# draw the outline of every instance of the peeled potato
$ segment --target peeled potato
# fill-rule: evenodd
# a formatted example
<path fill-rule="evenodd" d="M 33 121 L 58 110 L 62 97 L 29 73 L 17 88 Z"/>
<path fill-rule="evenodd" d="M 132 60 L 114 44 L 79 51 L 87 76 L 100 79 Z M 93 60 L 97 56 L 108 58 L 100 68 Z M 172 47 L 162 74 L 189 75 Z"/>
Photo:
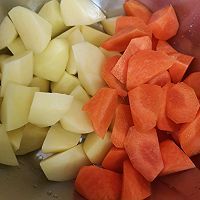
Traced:
<path fill-rule="evenodd" d="M 20 37 L 19 37 L 17 38 L 13 41 L 13 42 L 8 45 L 8 49 L 15 55 L 23 53 L 25 50 L 26 52 L 26 49 Z"/>
<path fill-rule="evenodd" d="M 65 114 L 70 108 L 73 98 L 71 95 L 60 94 L 56 93 L 52 93 L 36 92 L 34 96 L 29 115 L 28 120 L 31 123 L 37 126 L 42 127 L 46 127 L 51 126 L 58 122 Z"/>
<path fill-rule="evenodd" d="M 2 71 L 2 65 L 3 61 L 10 57 L 9 55 L 5 54 L 0 54 L 0 71 Z"/>
<path fill-rule="evenodd" d="M 69 43 L 69 45 L 73 45 L 84 41 L 84 38 L 79 28 L 77 27 L 67 38 L 67 39 Z"/>
<path fill-rule="evenodd" d="M 48 80 L 37 77 L 33 77 L 33 78 L 29 86 L 33 87 L 37 87 L 41 89 L 39 90 L 42 92 L 48 92 L 49 90 L 50 82 Z"/>
<path fill-rule="evenodd" d="M 70 95 L 71 95 L 76 99 L 84 103 L 87 103 L 85 102 L 89 101 L 90 98 L 86 91 L 82 88 L 83 87 L 79 85 L 77 86 L 73 89 L 73 90 Z"/>
<path fill-rule="evenodd" d="M 79 27 L 75 26 L 71 28 L 61 34 L 56 37 L 58 39 L 67 39 L 72 32 Z"/>
<path fill-rule="evenodd" d="M 113 18 L 109 18 L 105 19 L 102 21 L 101 22 L 106 33 L 111 34 L 109 35 L 114 35 L 115 33 L 116 21 L 118 17 L 111 17 Z"/>
<path fill-rule="evenodd" d="M 40 165 L 48 180 L 57 181 L 66 181 L 71 180 L 75 178 L 80 168 L 80 167 L 91 164 L 84 152 L 81 144 L 78 145 L 70 149 L 65 151 L 66 152 L 59 153 L 48 158 L 42 161 L 41 161 Z"/>
<path fill-rule="evenodd" d="M 77 72 L 77 65 L 74 55 L 73 50 L 74 49 L 70 48 L 69 53 L 69 59 L 67 65 L 66 71 L 70 74 L 75 75 Z"/>
<path fill-rule="evenodd" d="M 26 8 L 19 6 L 18 6 L 11 9 L 8 14 L 14 24 L 16 29 L 20 36 L 26 48 L 26 49 L 31 50 L 35 53 L 40 53 L 46 48 L 48 44 L 51 39 L 52 29 L 52 25 L 36 13 Z"/>
<path fill-rule="evenodd" d="M 118 55 L 120 56 L 122 55 L 118 52 L 114 51 L 109 51 L 101 47 L 99 47 L 99 48 L 106 57 L 110 57 Z"/>

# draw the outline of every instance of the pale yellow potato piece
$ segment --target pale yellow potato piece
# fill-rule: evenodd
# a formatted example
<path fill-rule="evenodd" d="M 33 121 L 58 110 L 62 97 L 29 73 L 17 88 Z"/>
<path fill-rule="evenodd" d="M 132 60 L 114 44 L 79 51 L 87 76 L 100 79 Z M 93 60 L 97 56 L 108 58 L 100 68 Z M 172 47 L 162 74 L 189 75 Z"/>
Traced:
<path fill-rule="evenodd" d="M 109 132 L 107 132 L 103 139 L 99 137 L 96 133 L 91 133 L 87 135 L 85 142 L 84 140 L 83 148 L 86 154 L 90 161 L 94 164 L 101 164 L 104 158 L 110 149 L 112 145 L 111 138 L 110 140 L 111 133 Z"/>
<path fill-rule="evenodd" d="M 81 26 L 81 33 L 82 33 L 85 40 L 89 42 L 98 47 L 105 41 L 111 37 L 111 36 L 107 34 L 95 29 L 88 26 Z"/>
<path fill-rule="evenodd" d="M 36 92 L 34 96 L 29 115 L 28 120 L 31 123 L 37 126 L 42 127 L 46 127 L 51 126 L 58 122 L 65 114 L 70 108 L 73 100 L 73 96 L 64 94 L 54 93 Z"/>
<path fill-rule="evenodd" d="M 1 119 L 2 123 L 6 125 L 6 130 L 9 131 L 14 130 L 20 128 L 26 124 L 28 123 L 28 118 L 31 105 L 35 92 L 39 91 L 39 88 L 35 87 L 29 87 L 21 85 L 14 83 L 9 83 L 6 89 L 1 108 Z"/>
<path fill-rule="evenodd" d="M 48 44 L 51 39 L 52 30 L 52 26 L 51 24 L 36 13 L 26 8 L 19 6 L 18 6 L 11 9 L 8 14 L 10 17 L 26 48 L 26 49 L 31 50 L 35 53 L 40 53 L 46 48 Z"/>
<path fill-rule="evenodd" d="M 83 43 L 79 43 L 72 46 L 73 51 L 77 65 L 78 69 L 78 77 L 81 83 L 89 95 L 93 96 L 97 91 L 99 89 L 105 86 L 106 85 L 104 81 L 101 76 L 101 72 L 102 66 L 105 60 L 105 56 L 104 55 L 99 48 L 94 45 L 93 45 L 88 42 L 81 42 Z"/>
<path fill-rule="evenodd" d="M 61 17 L 60 6 L 59 2 L 56 0 L 52 0 L 48 2 L 44 4 L 44 5 L 40 10 L 38 14 L 46 20 L 52 25 L 52 37 L 54 37 L 63 32 L 67 29 L 63 21 L 63 18 Z"/>
<path fill-rule="evenodd" d="M 105 19 L 105 16 L 101 10 L 90 0 L 61 0 L 60 6 L 61 8 L 61 14 L 64 20 L 64 22 L 66 26 L 85 25 L 90 25 L 97 22 L 101 21 Z"/>
<path fill-rule="evenodd" d="M 71 132 L 67 131 L 61 127 L 60 123 L 57 123 L 50 128 L 44 141 L 42 148 L 42 152 L 47 153 L 55 153 L 62 152 L 73 147 L 77 145 L 80 139 L 81 135 L 82 134 L 75 134 Z"/>
<path fill-rule="evenodd" d="M 85 41 L 84 40 L 84 38 L 78 26 L 76 29 L 72 31 L 72 33 L 68 36 L 67 41 L 68 39 L 69 45 L 73 46 L 72 45 Z"/>
<path fill-rule="evenodd" d="M 94 130 L 91 122 L 89 118 L 88 117 L 87 113 L 82 110 L 84 103 L 76 99 L 74 99 L 70 107 L 70 108 L 61 119 L 60 122 L 62 127 L 66 130 L 76 133 L 80 134 L 84 134 L 92 132 Z"/>
<path fill-rule="evenodd" d="M 56 154 L 42 161 L 41 161 L 40 165 L 42 169 L 48 180 L 55 181 L 66 181 L 74 179 L 76 177 L 79 170 L 82 166 L 90 165 L 90 162 L 84 152 L 81 144 L 78 145 L 72 148 L 61 153 Z"/>
<path fill-rule="evenodd" d="M 37 150 L 41 148 L 45 138 L 49 129 L 50 128 L 41 128 L 33 125 L 29 123 L 28 124 L 27 123 L 22 131 L 22 136 L 20 146 L 18 150 L 16 151 L 16 155 L 24 155 L 30 152 Z"/>
<path fill-rule="evenodd" d="M 50 84 L 50 82 L 48 80 L 37 77 L 33 77 L 33 78 L 29 86 L 33 87 L 37 87 L 40 88 L 40 92 L 49 92 Z"/>
<path fill-rule="evenodd" d="M 15 28 L 15 27 L 12 22 L 8 16 L 6 16 L 3 20 L 0 25 L 0 49 L 2 49 L 6 47 L 11 43 L 17 38 L 18 34 Z"/>
<path fill-rule="evenodd" d="M 10 57 L 9 55 L 5 54 L 0 54 L 0 73 L 2 70 L 2 65 L 3 61 Z"/>
<path fill-rule="evenodd" d="M 73 50 L 70 46 L 69 55 L 69 59 L 67 65 L 66 71 L 70 74 L 75 75 L 77 72 L 77 65 L 74 55 Z"/>
<path fill-rule="evenodd" d="M 0 163 L 3 164 L 7 165 L 16 166 L 18 165 L 18 162 L 15 155 L 11 145 L 9 141 L 9 139 L 5 129 L 5 126 L 1 124 L 0 127 Z"/>
<path fill-rule="evenodd" d="M 69 52 L 69 46 L 67 40 L 63 39 L 55 39 L 51 41 L 48 46 L 43 52 L 39 54 L 35 54 L 34 67 L 34 74 L 39 77 L 45 79 L 56 82 L 60 79 L 64 72 L 66 68 L 68 60 Z"/>
<path fill-rule="evenodd" d="M 17 38 L 13 41 L 13 42 L 8 45 L 8 49 L 15 55 L 23 53 L 25 50 L 26 52 L 26 49 L 20 37 L 19 37 Z"/>
<path fill-rule="evenodd" d="M 10 82 L 14 82 L 20 84 L 28 86 L 30 83 L 33 77 L 33 54 L 31 51 L 27 51 L 18 55 L 12 56 L 6 59 L 2 64 L 2 71 L 1 92 L 1 96 L 4 96 L 5 91 L 8 83 Z"/>
<path fill-rule="evenodd" d="M 108 33 L 110 35 L 114 35 L 115 34 L 116 22 L 116 21 L 119 16 L 118 17 L 114 17 L 105 19 L 102 21 L 101 22 L 106 33 Z"/>
<path fill-rule="evenodd" d="M 75 26 L 71 28 L 61 34 L 56 37 L 58 39 L 68 39 L 69 35 L 76 29 L 79 27 L 77 26 Z"/>
<path fill-rule="evenodd" d="M 99 47 L 99 48 L 106 57 L 110 57 L 117 56 L 115 55 L 121 56 L 121 54 L 119 52 L 115 51 L 109 51 L 101 47 Z"/>
<path fill-rule="evenodd" d="M 77 86 L 80 85 L 80 82 L 78 78 L 74 76 L 69 74 L 66 72 L 64 72 L 63 76 L 61 78 L 58 82 L 51 82 L 51 91 L 57 93 L 70 94 L 73 89 Z"/>

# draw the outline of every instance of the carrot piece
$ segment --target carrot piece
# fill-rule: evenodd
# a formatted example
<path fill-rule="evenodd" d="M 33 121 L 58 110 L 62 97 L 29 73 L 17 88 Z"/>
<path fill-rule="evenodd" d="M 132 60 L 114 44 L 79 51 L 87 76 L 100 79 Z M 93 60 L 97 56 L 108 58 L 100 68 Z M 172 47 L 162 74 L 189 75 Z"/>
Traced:
<path fill-rule="evenodd" d="M 128 157 L 126 151 L 123 149 L 119 149 L 115 147 L 112 147 L 104 159 L 102 163 L 102 167 L 106 169 L 121 173 L 123 170 L 123 164 L 124 160 L 128 159 Z"/>
<path fill-rule="evenodd" d="M 179 137 L 179 132 L 178 131 L 176 132 L 171 133 L 172 138 L 178 146 L 179 144 L 180 146 Z"/>
<path fill-rule="evenodd" d="M 176 35 L 177 32 L 179 27 L 179 23 L 175 12 L 172 6 L 170 5 L 169 5 L 153 13 L 149 21 L 149 25 L 155 37 L 161 40 L 167 40 Z"/>
<path fill-rule="evenodd" d="M 102 65 L 102 69 L 101 73 L 102 77 L 110 88 L 116 89 L 119 96 L 123 96 L 123 97 L 127 96 L 127 92 L 125 88 L 125 85 L 124 85 L 118 80 L 116 78 L 111 72 L 111 71 L 120 58 L 120 56 L 115 56 L 107 58 L 103 66 Z"/>
<path fill-rule="evenodd" d="M 198 99 L 200 99 L 200 72 L 195 72 L 193 73 L 192 73 L 188 76 L 187 77 L 184 81 L 187 85 L 193 88 L 196 94 Z"/>
<path fill-rule="evenodd" d="M 185 123 L 193 121 L 198 111 L 199 107 L 199 102 L 193 89 L 186 84 L 182 82 L 180 82 L 170 88 L 169 89 L 167 93 L 166 112 L 168 117 L 173 121 L 178 124 L 183 123 Z"/>
<path fill-rule="evenodd" d="M 195 166 L 188 156 L 171 140 L 167 140 L 160 143 L 160 149 L 164 165 L 164 167 L 160 174 L 161 176 L 177 172 L 182 171 L 189 169 L 195 168 Z"/>
<path fill-rule="evenodd" d="M 152 35 L 152 50 L 156 50 L 157 45 L 159 40 L 157 38 L 156 39 L 154 35 Z"/>
<path fill-rule="evenodd" d="M 147 49 L 152 49 L 152 45 L 151 38 L 148 36 L 142 36 L 144 37 L 140 37 L 132 39 L 129 44 L 127 48 L 116 64 L 113 68 L 111 72 L 121 83 L 126 83 L 127 76 L 128 62 L 131 56 L 135 54 L 137 51 Z"/>
<path fill-rule="evenodd" d="M 124 200 L 139 200 L 144 199 L 151 195 L 151 190 L 150 183 L 136 170 L 133 167 L 129 160 L 125 160 L 123 166 L 123 176 L 122 191 L 122 195 L 121 199 Z"/>
<path fill-rule="evenodd" d="M 150 182 L 154 180 L 161 171 L 163 168 L 163 163 L 160 151 L 158 139 L 157 134 L 155 129 L 152 129 L 147 132 L 138 132 L 135 127 L 131 127 L 128 132 L 128 134 L 125 140 L 125 149 L 134 168 Z"/>
<path fill-rule="evenodd" d="M 114 116 L 115 110 L 117 106 L 118 99 L 117 92 L 115 89 L 107 88 L 102 88 L 97 91 L 97 93 L 83 106 L 83 110 L 86 112 L 87 112 L 89 117 L 92 122 L 95 131 L 99 136 L 99 137 L 103 138 L 106 133 L 109 126 Z"/>
<path fill-rule="evenodd" d="M 179 129 L 179 125 L 175 124 L 172 120 L 167 117 L 166 112 L 166 103 L 168 90 L 175 84 L 169 83 L 167 84 L 162 88 L 163 92 L 161 107 L 158 117 L 157 125 L 158 129 L 171 132 L 177 131 Z"/>
<path fill-rule="evenodd" d="M 168 133 L 168 132 L 157 129 L 157 134 L 159 143 L 168 139 L 171 139 L 171 134 Z"/>
<path fill-rule="evenodd" d="M 168 71 L 165 71 L 161 73 L 156 76 L 146 83 L 151 84 L 158 85 L 162 87 L 163 86 L 167 84 L 167 83 L 171 83 L 171 79 L 170 75 Z"/>
<path fill-rule="evenodd" d="M 130 16 L 134 16 L 138 17 L 144 21 L 146 23 L 148 22 L 152 14 L 150 10 L 145 6 L 141 3 L 137 1 L 133 0 L 129 1 L 128 1 L 124 3 L 124 8 L 126 15 Z"/>
<path fill-rule="evenodd" d="M 127 79 L 127 89 L 129 90 L 134 88 L 139 85 L 147 82 L 157 75 L 167 70 L 172 66 L 174 62 L 174 58 L 171 57 L 162 52 L 158 51 L 148 50 L 141 50 L 143 51 L 139 51 L 131 57 L 128 64 Z"/>
<path fill-rule="evenodd" d="M 128 45 L 131 40 L 132 39 L 137 37 L 146 36 L 146 35 L 149 36 L 149 29 L 147 26 L 146 29 L 140 28 L 142 27 L 135 28 L 131 26 L 128 27 L 123 29 L 115 34 L 110 38 L 106 40 L 106 41 L 102 43 L 101 47 L 107 50 L 112 51 L 118 51 L 120 52 L 125 51 Z"/>
<path fill-rule="evenodd" d="M 148 84 L 143 84 L 128 92 L 131 111 L 134 124 L 137 129 L 141 131 L 147 131 L 155 127 L 160 109 L 162 101 L 162 96 L 163 94 L 162 89 L 160 86 Z"/>
<path fill-rule="evenodd" d="M 128 130 L 132 125 L 133 127 L 133 122 L 131 113 L 130 108 L 130 106 L 128 105 L 119 104 L 116 110 L 115 119 L 113 130 L 111 136 L 111 140 L 115 147 L 116 146 L 118 148 L 124 148 L 124 141 L 127 134 Z"/>
<path fill-rule="evenodd" d="M 156 50 L 159 51 L 161 51 L 169 55 L 170 55 L 178 52 L 166 41 L 160 40 L 159 40 L 157 44 Z"/>
<path fill-rule="evenodd" d="M 80 170 L 76 178 L 75 183 L 75 187 L 77 192 L 81 194 L 84 198 L 91 200 L 103 200 L 101 199 L 110 200 L 115 200 L 120 199 L 121 194 L 122 182 L 122 176 L 119 174 L 115 172 L 109 170 L 94 166 L 85 166 L 80 169 Z"/>
<path fill-rule="evenodd" d="M 182 125 L 182 126 L 178 133 L 178 136 L 180 144 L 184 152 L 190 157 L 199 153 L 200 153 L 200 111 L 199 111 L 196 117 L 192 122 Z"/>

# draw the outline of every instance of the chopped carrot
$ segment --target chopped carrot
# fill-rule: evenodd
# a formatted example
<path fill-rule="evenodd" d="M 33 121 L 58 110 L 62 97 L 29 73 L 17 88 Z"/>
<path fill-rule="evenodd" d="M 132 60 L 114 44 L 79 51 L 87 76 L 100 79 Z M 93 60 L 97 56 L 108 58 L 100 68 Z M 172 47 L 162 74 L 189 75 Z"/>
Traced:
<path fill-rule="evenodd" d="M 122 195 L 121 199 L 124 200 L 141 200 L 146 198 L 151 195 L 151 190 L 150 183 L 136 170 L 133 167 L 129 160 L 125 160 L 123 166 L 123 178 L 122 191 Z"/>
<path fill-rule="evenodd" d="M 178 125 L 172 121 L 172 120 L 167 117 L 166 112 L 166 103 L 168 90 L 175 84 L 169 83 L 167 84 L 162 88 L 163 92 L 161 107 L 158 117 L 157 125 L 158 129 L 171 132 L 177 131 L 179 129 L 179 125 Z"/>
<path fill-rule="evenodd" d="M 113 130 L 111 136 L 111 140 L 115 147 L 116 146 L 118 148 L 124 148 L 124 141 L 127 134 L 128 130 L 132 125 L 133 127 L 133 122 L 130 109 L 130 106 L 128 105 L 119 104 L 116 110 L 114 126 L 113 125 Z"/>
<path fill-rule="evenodd" d="M 112 74 L 122 83 L 126 83 L 127 76 L 128 62 L 131 56 L 135 54 L 137 51 L 147 49 L 152 49 L 152 45 L 151 38 L 148 36 L 142 36 L 144 37 L 140 37 L 132 39 L 129 44 L 127 48 L 116 64 L 113 68 L 112 70 Z"/>
<path fill-rule="evenodd" d="M 102 67 L 102 69 L 101 73 L 102 77 L 108 85 L 111 88 L 116 89 L 119 96 L 125 96 L 123 97 L 127 96 L 127 92 L 125 88 L 125 85 L 124 85 L 118 80 L 116 78 L 111 72 L 111 71 L 120 58 L 120 56 L 116 55 L 118 56 L 115 56 L 107 58 Z"/>
<path fill-rule="evenodd" d="M 115 147 L 112 147 L 104 159 L 102 163 L 102 167 L 106 169 L 121 173 L 122 173 L 123 169 L 123 164 L 124 160 L 128 159 L 128 157 L 126 151 L 123 149 L 119 149 Z"/>
<path fill-rule="evenodd" d="M 180 144 L 184 152 L 190 157 L 192 156 L 200 153 L 200 111 L 199 111 L 196 117 L 192 122 L 182 125 L 182 126 L 178 133 L 178 136 Z"/>
<path fill-rule="evenodd" d="M 159 40 L 157 44 L 156 50 L 159 51 L 161 51 L 169 55 L 170 55 L 178 52 L 166 41 L 160 40 Z"/>
<path fill-rule="evenodd" d="M 141 131 L 147 131 L 155 127 L 157 122 L 158 116 L 160 109 L 162 101 L 162 96 L 163 94 L 162 89 L 160 86 L 148 84 L 143 84 L 128 92 L 131 111 L 134 124 L 137 129 Z"/>
<path fill-rule="evenodd" d="M 179 144 L 180 146 L 179 137 L 179 131 L 171 133 L 172 138 L 178 146 Z"/>
<path fill-rule="evenodd" d="M 159 143 L 168 139 L 171 139 L 171 134 L 168 133 L 168 132 L 157 129 L 157 132 Z"/>
<path fill-rule="evenodd" d="M 163 40 L 167 40 L 176 35 L 177 32 L 179 27 L 179 23 L 175 12 L 172 6 L 170 5 L 169 5 L 153 13 L 149 21 L 149 25 L 154 35 L 157 39 Z"/>
<path fill-rule="evenodd" d="M 195 168 L 195 166 L 188 156 L 171 140 L 167 140 L 160 143 L 160 150 L 161 152 L 164 165 L 164 167 L 160 174 L 161 175 L 165 175 L 177 172 L 182 171 L 189 169 Z"/>
<path fill-rule="evenodd" d="M 140 18 L 146 23 L 148 22 L 152 14 L 151 12 L 146 6 L 139 2 L 135 0 L 130 0 L 132 1 L 128 1 L 124 3 L 124 8 L 126 15 L 131 16 L 135 16 Z"/>
<path fill-rule="evenodd" d="M 180 83 L 178 83 L 170 88 L 169 89 L 167 93 L 166 112 L 168 117 L 173 121 L 178 124 L 183 123 L 185 123 L 193 121 L 198 111 L 199 107 L 199 102 L 193 89 L 186 84 L 182 82 Z"/>
<path fill-rule="evenodd" d="M 118 51 L 120 52 L 125 51 L 128 45 L 131 40 L 132 39 L 137 37 L 146 36 L 146 35 L 149 36 L 149 28 L 147 27 L 145 31 L 142 27 L 135 28 L 130 26 L 128 27 L 123 29 L 115 34 L 110 38 L 106 40 L 106 41 L 102 43 L 101 47 L 107 50 L 112 51 Z"/>
<path fill-rule="evenodd" d="M 168 71 L 165 71 L 161 73 L 156 76 L 146 83 L 151 84 L 158 85 L 162 87 L 163 86 L 167 84 L 167 83 L 171 83 L 171 79 L 170 75 Z"/>
<path fill-rule="evenodd" d="M 157 45 L 159 40 L 157 38 L 156 39 L 154 35 L 152 35 L 152 50 L 156 50 Z"/>
<path fill-rule="evenodd" d="M 187 85 L 193 88 L 196 94 L 198 99 L 200 99 L 200 72 L 195 72 L 193 73 L 192 73 L 188 76 L 187 77 L 184 81 Z"/>
<path fill-rule="evenodd" d="M 102 88 L 97 91 L 97 93 L 84 105 L 83 109 L 86 113 L 87 112 L 89 117 L 92 122 L 95 131 L 99 136 L 99 137 L 103 138 L 107 131 L 109 126 L 111 123 L 112 119 L 114 116 L 115 110 L 117 106 L 118 99 L 117 92 L 115 89 L 107 88 Z"/>
<path fill-rule="evenodd" d="M 125 149 L 134 168 L 150 182 L 154 180 L 161 171 L 163 168 L 163 163 L 160 151 L 158 139 L 157 134 L 155 129 L 152 129 L 147 132 L 138 132 L 135 127 L 131 127 L 125 140 Z"/>
<path fill-rule="evenodd" d="M 94 166 L 85 166 L 80 169 L 75 181 L 75 185 L 76 191 L 80 193 L 84 198 L 91 200 L 104 200 L 102 199 L 109 200 L 115 200 L 120 199 L 121 194 L 122 182 L 122 176 L 119 174 L 115 172 L 109 170 Z"/>
<path fill-rule="evenodd" d="M 158 51 L 148 50 L 141 50 L 143 51 L 139 51 L 131 57 L 128 64 L 127 79 L 127 89 L 129 90 L 134 88 L 139 85 L 147 82 L 153 78 L 157 75 L 169 69 L 173 64 L 175 60 L 171 57 L 162 52 Z"/>

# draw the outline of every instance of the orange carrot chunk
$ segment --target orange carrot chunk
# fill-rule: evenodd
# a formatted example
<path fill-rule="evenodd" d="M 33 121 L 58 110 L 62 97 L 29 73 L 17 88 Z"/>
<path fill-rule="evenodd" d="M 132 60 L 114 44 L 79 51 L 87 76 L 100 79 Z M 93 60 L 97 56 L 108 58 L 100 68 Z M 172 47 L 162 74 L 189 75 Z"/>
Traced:
<path fill-rule="evenodd" d="M 149 28 L 147 27 L 144 29 L 140 27 L 135 28 L 135 27 L 130 26 L 128 27 L 123 29 L 115 34 L 110 38 L 106 40 L 106 41 L 102 43 L 101 47 L 107 50 L 112 51 L 118 51 L 120 52 L 125 51 L 128 45 L 131 40 L 132 39 L 138 37 L 149 35 Z"/>
<path fill-rule="evenodd" d="M 146 23 L 148 22 L 152 14 L 151 12 L 146 6 L 139 2 L 135 0 L 130 0 L 124 3 L 124 8 L 126 15 L 130 16 L 134 16 L 138 17 L 144 21 Z"/>
<path fill-rule="evenodd" d="M 124 160 L 128 159 L 128 157 L 126 151 L 123 149 L 119 149 L 115 147 L 112 147 L 104 159 L 102 163 L 102 167 L 106 169 L 121 173 L 122 173 L 123 169 L 123 164 Z"/>
<path fill-rule="evenodd" d="M 75 185 L 76 191 L 82 195 L 85 198 L 89 200 L 101 200 L 105 199 L 110 200 L 115 200 L 120 199 L 121 194 L 122 182 L 122 176 L 119 174 L 115 172 L 109 170 L 94 166 L 85 166 L 80 169 L 75 181 Z"/>
<path fill-rule="evenodd" d="M 176 35 L 177 32 L 179 27 L 179 23 L 175 12 L 172 6 L 170 5 L 169 5 L 153 13 L 149 21 L 149 25 L 155 37 L 161 40 L 167 40 Z"/>
<path fill-rule="evenodd" d="M 151 38 L 148 36 L 143 36 L 145 37 L 140 37 L 132 39 L 129 44 L 127 48 L 116 64 L 111 71 L 114 76 L 122 83 L 126 83 L 127 76 L 128 62 L 131 56 L 135 54 L 137 51 L 147 49 L 152 49 L 152 45 Z"/>
<path fill-rule="evenodd" d="M 145 199 L 149 196 L 151 195 L 151 190 L 150 183 L 136 170 L 133 167 L 129 160 L 125 160 L 123 166 L 123 176 L 122 191 L 122 195 L 121 199 L 124 200 L 140 200 Z"/>
<path fill-rule="evenodd" d="M 178 52 L 166 41 L 160 40 L 159 40 L 157 44 L 156 50 L 159 51 L 161 51 L 169 55 L 170 55 Z"/>
<path fill-rule="evenodd" d="M 171 133 L 172 138 L 178 146 L 179 144 L 180 146 L 179 137 L 179 131 Z"/>
<path fill-rule="evenodd" d="M 162 89 L 160 86 L 148 84 L 143 84 L 132 90 L 128 93 L 131 111 L 134 124 L 137 129 L 141 131 L 147 131 L 155 127 L 157 122 L 158 116 L 160 109 L 162 101 L 162 96 L 163 94 Z"/>
<path fill-rule="evenodd" d="M 107 88 L 100 88 L 95 95 L 84 105 L 83 110 L 88 113 L 88 115 L 93 125 L 95 131 L 99 136 L 99 137 L 103 138 L 107 131 L 109 126 L 110 125 L 114 115 L 118 102 L 118 97 L 117 92 L 115 89 Z"/>
<path fill-rule="evenodd" d="M 168 117 L 173 121 L 178 124 L 183 123 L 185 123 L 193 121 L 198 111 L 199 107 L 199 102 L 193 89 L 186 84 L 182 82 L 180 83 L 178 83 L 170 88 L 169 89 L 167 94 L 166 111 Z"/>
<path fill-rule="evenodd" d="M 193 168 L 195 168 L 195 166 L 188 156 L 171 140 L 167 140 L 160 143 L 160 149 L 164 165 L 164 167 L 160 174 L 161 175 L 165 175 L 177 172 L 182 171 Z"/>
<path fill-rule="evenodd" d="M 111 140 L 115 147 L 116 146 L 118 148 L 124 148 L 124 141 L 127 134 L 128 130 L 132 125 L 133 127 L 133 122 L 131 113 L 129 105 L 119 104 L 116 110 L 115 117 L 115 119 L 113 129 L 111 136 Z"/>
<path fill-rule="evenodd" d="M 178 136 L 180 144 L 184 152 L 190 157 L 192 156 L 200 153 L 200 111 L 199 111 L 195 119 L 191 122 L 183 125 L 178 133 Z"/>
<path fill-rule="evenodd" d="M 163 86 L 167 84 L 167 83 L 171 83 L 171 79 L 170 75 L 168 71 L 165 71 L 159 74 L 149 81 L 146 83 L 151 84 L 158 85 L 162 87 Z"/>
<path fill-rule="evenodd" d="M 116 78 L 111 72 L 111 71 L 117 62 L 120 58 L 120 56 L 115 56 L 107 58 L 103 66 L 102 65 L 102 69 L 101 73 L 102 77 L 110 88 L 116 89 L 119 96 L 123 96 L 123 97 L 127 96 L 127 92 L 125 88 L 125 85 L 124 85 L 118 80 Z"/>
<path fill-rule="evenodd" d="M 167 117 L 166 112 L 166 103 L 167 95 L 169 88 L 170 88 L 175 84 L 169 83 L 167 84 L 162 88 L 163 92 L 162 101 L 160 111 L 158 117 L 157 125 L 158 129 L 171 132 L 177 131 L 179 129 L 179 125 L 175 124 L 172 120 Z"/>
<path fill-rule="evenodd" d="M 195 72 L 193 73 L 192 73 L 188 76 L 187 77 L 184 81 L 186 84 L 193 88 L 196 94 L 198 99 L 200 99 L 200 72 Z"/>
<path fill-rule="evenodd" d="M 160 151 L 158 139 L 157 134 L 155 129 L 152 129 L 147 132 L 138 132 L 135 127 L 131 127 L 125 140 L 125 149 L 134 168 L 150 182 L 154 180 L 161 171 L 163 168 L 163 163 Z"/>
<path fill-rule="evenodd" d="M 127 79 L 127 89 L 130 90 L 138 86 L 139 85 L 147 82 L 156 76 L 165 71 L 169 69 L 173 64 L 175 60 L 171 57 L 162 52 L 158 51 L 148 50 L 141 50 L 143 51 L 139 51 L 131 57 L 128 64 Z"/>

